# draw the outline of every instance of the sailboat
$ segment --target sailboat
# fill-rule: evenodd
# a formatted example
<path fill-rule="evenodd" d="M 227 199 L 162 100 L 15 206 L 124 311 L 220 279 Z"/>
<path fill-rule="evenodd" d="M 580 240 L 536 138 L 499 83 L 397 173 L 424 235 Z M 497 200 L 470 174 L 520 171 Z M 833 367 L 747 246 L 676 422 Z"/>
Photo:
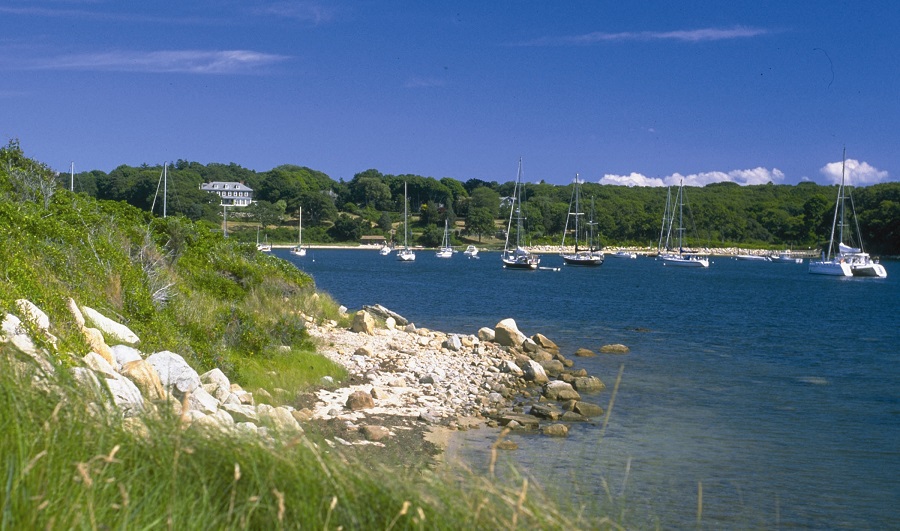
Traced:
<path fill-rule="evenodd" d="M 829 246 L 827 253 L 823 250 L 821 260 L 810 260 L 808 266 L 808 273 L 836 276 L 852 276 L 885 278 L 887 275 L 884 267 L 863 250 L 861 236 L 853 202 L 845 184 L 845 150 L 842 161 L 842 175 L 837 197 Z M 855 227 L 856 237 L 859 247 L 853 247 L 844 243 L 844 228 L 846 224 L 845 207 L 845 199 L 850 199 L 853 224 L 847 237 L 853 238 L 853 227 Z"/>
<path fill-rule="evenodd" d="M 290 252 L 297 256 L 306 256 L 307 250 L 302 247 L 302 206 L 298 212 L 298 242 L 297 246 L 293 247 Z"/>
<path fill-rule="evenodd" d="M 440 247 L 436 253 L 436 258 L 452 258 L 453 250 L 449 242 L 449 231 L 448 220 L 445 219 L 445 228 L 441 247 Z"/>
<path fill-rule="evenodd" d="M 406 181 L 404 184 L 404 246 L 398 251 L 397 256 L 398 260 L 406 262 L 413 261 L 415 260 L 415 254 L 408 246 L 408 207 L 407 186 Z"/>
<path fill-rule="evenodd" d="M 561 255 L 565 264 L 569 265 L 584 266 L 597 266 L 602 264 L 604 260 L 604 256 L 602 252 L 593 248 L 593 228 L 595 224 L 592 218 L 587 224 L 590 230 L 590 236 L 588 242 L 588 248 L 579 250 L 579 235 L 583 231 L 578 220 L 584 215 L 580 206 L 581 184 L 576 173 L 575 184 L 568 214 L 566 220 L 561 246 Z M 573 219 L 574 231 L 574 252 L 570 253 L 565 251 L 566 233 L 568 232 L 570 219 Z"/>
<path fill-rule="evenodd" d="M 666 209 L 663 218 L 663 222 L 658 250 L 658 258 L 666 265 L 685 267 L 696 267 L 709 268 L 709 258 L 685 252 L 683 246 L 683 236 L 685 229 L 683 222 L 684 199 L 685 201 L 683 179 L 679 187 L 674 203 L 671 200 L 671 189 L 667 191 Z M 678 226 L 674 229 L 677 235 L 672 235 L 677 210 Z M 677 253 L 672 250 L 677 238 Z M 662 237 L 665 232 L 665 238 Z"/>
<path fill-rule="evenodd" d="M 524 249 L 521 245 L 521 241 L 524 230 L 523 223 L 524 219 L 521 207 L 522 185 L 521 181 L 522 173 L 522 161 L 520 157 L 518 171 L 510 211 L 510 217 L 507 230 L 504 250 L 501 256 L 502 263 L 504 268 L 537 270 L 541 258 Z M 516 220 L 515 231 L 515 238 L 511 243 L 511 235 L 514 219 Z"/>
<path fill-rule="evenodd" d="M 257 230 L 257 250 L 263 252 L 271 252 L 272 248 L 271 244 L 269 244 L 267 240 L 267 235 L 265 242 L 261 243 L 259 240 L 259 227 Z"/>

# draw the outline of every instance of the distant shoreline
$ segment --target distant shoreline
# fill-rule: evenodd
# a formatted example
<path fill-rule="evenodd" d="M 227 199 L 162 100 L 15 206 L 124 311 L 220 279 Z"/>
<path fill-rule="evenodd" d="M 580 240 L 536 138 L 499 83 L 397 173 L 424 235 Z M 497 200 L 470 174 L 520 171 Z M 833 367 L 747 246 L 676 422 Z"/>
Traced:
<path fill-rule="evenodd" d="M 734 248 L 705 248 L 703 249 L 685 251 L 693 254 L 731 257 L 743 255 L 767 256 L 780 251 L 769 250 Z M 304 247 L 311 250 L 344 250 L 367 251 L 378 251 L 383 247 L 379 245 L 305 245 Z M 657 250 L 647 247 L 610 247 L 603 250 L 606 255 L 619 251 L 626 251 L 647 256 L 656 256 Z M 532 246 L 525 249 L 536 254 L 556 254 L 560 252 L 559 246 Z M 821 250 L 805 250 L 803 251 L 789 251 L 795 258 L 812 258 L 817 257 L 821 254 Z M 272 249 L 291 249 L 297 246 L 292 244 L 277 245 L 273 244 Z M 437 248 L 421 247 L 412 247 L 413 250 L 425 252 L 438 250 Z M 479 249 L 480 252 L 501 252 L 503 249 L 488 248 Z M 568 247 L 567 251 L 572 251 L 573 247 Z M 465 248 L 460 246 L 459 253 Z"/>

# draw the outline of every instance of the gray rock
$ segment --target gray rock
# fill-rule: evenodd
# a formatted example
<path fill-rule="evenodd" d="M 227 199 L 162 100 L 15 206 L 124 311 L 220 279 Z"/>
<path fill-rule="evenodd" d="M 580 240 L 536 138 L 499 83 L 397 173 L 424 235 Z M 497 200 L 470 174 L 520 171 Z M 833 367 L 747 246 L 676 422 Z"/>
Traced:
<path fill-rule="evenodd" d="M 553 359 L 539 362 L 548 376 L 552 377 L 556 377 L 560 375 L 565 369 L 564 365 L 560 361 Z"/>
<path fill-rule="evenodd" d="M 364 425 L 359 428 L 360 432 L 367 440 L 375 442 L 380 441 L 390 436 L 390 430 L 382 426 L 372 425 Z"/>
<path fill-rule="evenodd" d="M 222 409 L 228 412 L 236 423 L 247 422 L 251 422 L 255 424 L 259 422 L 259 415 L 256 414 L 256 406 L 238 405 L 227 403 L 222 404 Z"/>
<path fill-rule="evenodd" d="M 538 384 L 542 384 L 548 382 L 549 378 L 541 365 L 533 360 L 527 360 L 524 364 L 522 368 L 524 375 L 524 379 L 527 381 L 531 381 Z"/>
<path fill-rule="evenodd" d="M 128 345 L 120 344 L 109 347 L 118 366 L 121 367 L 126 364 L 126 363 L 143 359 L 140 351 L 135 348 Z"/>
<path fill-rule="evenodd" d="M 605 345 L 600 348 L 600 353 L 619 354 L 627 354 L 630 350 L 628 347 L 622 344 L 608 344 L 610 345 Z"/>
<path fill-rule="evenodd" d="M 494 330 L 495 334 L 495 341 L 502 346 L 520 347 L 524 343 L 527 338 L 518 328 L 514 319 L 508 318 L 501 321 L 496 325 Z"/>
<path fill-rule="evenodd" d="M 511 360 L 501 360 L 500 370 L 501 372 L 511 374 L 515 376 L 523 376 L 524 374 L 523 370 Z"/>
<path fill-rule="evenodd" d="M 99 329 L 105 336 L 127 344 L 136 344 L 140 341 L 137 335 L 126 326 L 108 318 L 99 312 L 87 306 L 82 306 L 81 310 L 87 323 L 93 324 L 95 328 Z"/>
<path fill-rule="evenodd" d="M 511 413 L 504 413 L 496 419 L 500 425 L 505 426 L 514 421 L 527 429 L 537 429 L 539 426 L 539 420 L 536 416 L 530 415 Z"/>
<path fill-rule="evenodd" d="M 406 326 L 409 322 L 407 319 L 379 304 L 376 304 L 372 306 L 363 306 L 363 309 L 385 320 L 389 317 L 393 318 L 395 322 L 398 326 Z"/>
<path fill-rule="evenodd" d="M 283 407 L 274 407 L 262 405 L 257 407 L 257 414 L 259 415 L 260 423 L 266 427 L 276 432 L 290 435 L 304 432 L 303 429 L 288 409 Z"/>
<path fill-rule="evenodd" d="M 350 330 L 357 333 L 364 333 L 370 335 L 374 335 L 375 323 L 374 319 L 366 310 L 361 310 L 355 313 Z"/>
<path fill-rule="evenodd" d="M 215 368 L 199 376 L 202 384 L 212 384 L 220 388 L 230 391 L 231 384 L 227 376 L 219 369 Z"/>
<path fill-rule="evenodd" d="M 133 361 L 127 362 L 123 364 L 120 370 L 122 375 L 130 379 L 140 390 L 144 397 L 152 401 L 162 400 L 166 398 L 166 392 L 154 367 L 145 360 L 141 359 Z"/>
<path fill-rule="evenodd" d="M 541 430 L 542 434 L 549 436 L 558 437 L 567 437 L 568 433 L 568 427 L 563 424 L 553 424 L 546 426 Z"/>
<path fill-rule="evenodd" d="M 462 348 L 462 343 L 458 335 L 454 334 L 446 339 L 442 344 L 442 347 L 452 351 L 460 351 Z"/>
<path fill-rule="evenodd" d="M 150 355 L 146 360 L 156 371 L 164 388 L 173 391 L 179 397 L 185 393 L 193 391 L 200 386 L 200 378 L 196 371 L 194 371 L 180 355 L 169 351 L 164 351 Z"/>
<path fill-rule="evenodd" d="M 559 347 L 552 341 L 545 336 L 539 333 L 537 333 L 531 338 L 537 345 L 546 350 L 555 352 L 559 352 Z"/>
<path fill-rule="evenodd" d="M 602 391 L 605 387 L 605 385 L 599 378 L 592 376 L 586 377 L 576 377 L 572 383 L 574 389 L 580 392 L 586 392 L 588 393 Z"/>
<path fill-rule="evenodd" d="M 554 405 L 543 403 L 539 403 L 531 406 L 529 413 L 535 417 L 550 420 L 558 420 L 564 412 Z"/>
<path fill-rule="evenodd" d="M 596 353 L 588 349 L 584 348 L 580 348 L 575 351 L 574 355 L 577 357 L 595 357 Z"/>
<path fill-rule="evenodd" d="M 26 299 L 16 299 L 16 306 L 23 320 L 33 323 L 39 330 L 45 331 L 49 331 L 50 323 L 49 318 L 46 314 L 30 301 Z"/>
<path fill-rule="evenodd" d="M 367 393 L 363 391 L 355 391 L 347 398 L 346 407 L 353 411 L 365 409 L 370 409 L 375 407 L 374 401 L 370 393 Z"/>
<path fill-rule="evenodd" d="M 477 336 L 480 341 L 485 342 L 493 342 L 495 339 L 495 334 L 494 330 L 488 327 L 481 327 L 477 332 Z"/>
<path fill-rule="evenodd" d="M 556 400 L 560 401 L 571 400 L 579 400 L 580 396 L 569 383 L 561 381 L 550 381 L 544 385 L 543 392 L 543 396 L 550 400 Z"/>
<path fill-rule="evenodd" d="M 106 378 L 105 383 L 111 394 L 114 404 L 124 417 L 132 417 L 137 416 L 144 411 L 144 402 L 140 391 L 135 384 L 128 379 L 122 376 L 117 374 L 115 378 Z"/>
<path fill-rule="evenodd" d="M 579 401 L 574 404 L 573 411 L 585 417 L 597 417 L 602 416 L 604 412 L 603 408 L 597 405 L 585 402 Z"/>
<path fill-rule="evenodd" d="M 196 410 L 208 415 L 215 413 L 218 410 L 219 402 L 202 387 L 198 387 L 189 393 L 187 401 L 190 410 Z"/>

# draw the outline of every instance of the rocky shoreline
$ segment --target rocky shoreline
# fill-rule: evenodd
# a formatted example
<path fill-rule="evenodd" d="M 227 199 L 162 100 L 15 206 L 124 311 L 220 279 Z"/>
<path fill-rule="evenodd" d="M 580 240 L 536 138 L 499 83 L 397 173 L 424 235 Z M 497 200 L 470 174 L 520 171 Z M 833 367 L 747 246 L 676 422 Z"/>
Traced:
<path fill-rule="evenodd" d="M 423 428 L 429 441 L 441 448 L 453 431 L 482 426 L 498 427 L 542 433 L 549 436 L 566 436 L 570 423 L 589 421 L 605 413 L 599 405 L 582 400 L 581 393 L 595 394 L 606 387 L 600 379 L 574 367 L 574 361 L 563 355 L 552 341 L 540 334 L 529 337 L 519 331 L 513 319 L 504 319 L 491 329 L 486 327 L 471 335 L 448 333 L 417 327 L 391 311 L 377 305 L 356 312 L 351 329 L 340 328 L 334 322 L 322 324 L 309 323 L 307 330 L 319 344 L 320 353 L 348 369 L 350 386 L 320 389 L 309 409 L 310 419 L 340 423 L 348 440 L 342 439 L 342 444 L 390 444 L 391 431 L 377 428 L 390 417 L 406 419 L 405 426 Z M 608 345 L 603 350 L 618 353 L 628 352 L 624 345 Z M 575 356 L 592 356 L 593 352 L 580 348 Z M 507 440 L 502 447 L 511 449 L 516 446 Z"/>
<path fill-rule="evenodd" d="M 441 451 L 453 431 L 483 426 L 532 431 L 550 436 L 566 436 L 571 423 L 588 421 L 605 413 L 599 405 L 582 400 L 581 393 L 595 394 L 606 387 L 600 379 L 574 367 L 574 361 L 563 355 L 552 341 L 540 334 L 525 336 L 511 319 L 504 319 L 491 328 L 483 327 L 474 334 L 452 334 L 418 327 L 381 305 L 369 306 L 355 313 L 349 330 L 332 321 L 322 323 L 307 317 L 306 329 L 318 346 L 318 352 L 346 368 L 349 376 L 341 387 L 327 376 L 318 390 L 304 398 L 290 399 L 297 394 L 275 389 L 291 403 L 273 406 L 266 390 L 245 391 L 217 368 L 199 375 L 175 352 L 142 353 L 139 338 L 126 327 L 69 298 L 68 306 L 74 321 L 92 348 L 71 371 L 87 399 L 99 408 L 116 413 L 130 430 L 143 434 L 145 415 L 175 414 L 185 428 L 256 438 L 269 445 L 284 437 L 293 438 L 309 429 L 320 432 L 329 446 L 392 448 L 395 464 L 422 462 L 421 450 L 431 454 Z M 57 342 L 46 314 L 28 300 L 18 300 L 18 315 L 5 314 L 0 331 L 0 342 L 9 343 L 33 363 L 14 362 L 14 369 L 30 376 L 35 384 L 52 389 L 49 377 L 59 369 L 51 360 Z M 600 350 L 624 354 L 628 349 L 623 345 L 608 345 Z M 574 356 L 591 356 L 595 353 L 581 348 Z M 504 448 L 516 447 L 506 440 Z"/>

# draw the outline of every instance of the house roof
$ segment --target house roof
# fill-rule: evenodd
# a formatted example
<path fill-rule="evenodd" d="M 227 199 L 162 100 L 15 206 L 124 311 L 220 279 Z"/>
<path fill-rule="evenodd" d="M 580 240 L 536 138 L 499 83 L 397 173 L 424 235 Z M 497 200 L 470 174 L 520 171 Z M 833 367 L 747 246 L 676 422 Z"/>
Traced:
<path fill-rule="evenodd" d="M 201 190 L 213 192 L 223 190 L 248 191 L 252 192 L 251 188 L 239 182 L 228 182 L 214 181 L 209 183 L 205 183 L 201 185 Z"/>

